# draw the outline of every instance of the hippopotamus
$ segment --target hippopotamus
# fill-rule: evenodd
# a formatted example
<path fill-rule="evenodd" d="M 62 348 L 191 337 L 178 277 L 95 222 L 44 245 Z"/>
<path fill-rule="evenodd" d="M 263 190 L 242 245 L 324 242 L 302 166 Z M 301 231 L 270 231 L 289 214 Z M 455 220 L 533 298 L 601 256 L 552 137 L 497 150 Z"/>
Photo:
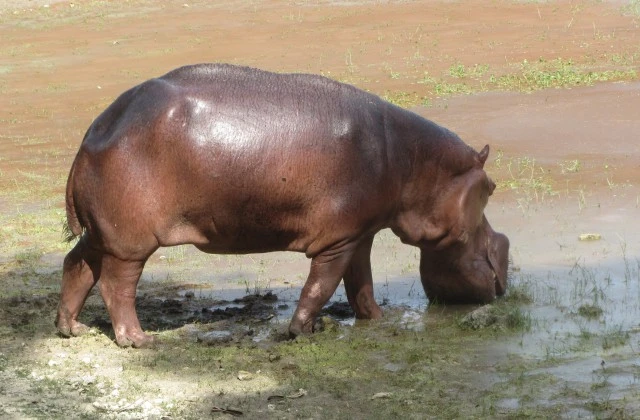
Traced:
<path fill-rule="evenodd" d="M 182 67 L 140 84 L 121 94 L 88 128 L 71 167 L 66 188 L 67 239 L 79 238 L 64 260 L 60 300 L 56 320 L 56 328 L 64 336 L 78 336 L 89 330 L 77 318 L 92 287 L 98 283 L 119 346 L 145 347 L 153 344 L 154 337 L 143 332 L 135 310 L 136 288 L 146 260 L 160 247 L 190 244 L 207 253 L 303 252 L 311 261 L 310 270 L 288 329 L 291 336 L 313 332 L 314 320 L 343 279 L 349 304 L 359 319 L 379 319 L 383 313 L 374 298 L 370 254 L 375 233 L 389 227 L 404 243 L 421 248 L 420 276 L 429 301 L 485 303 L 506 292 L 509 241 L 505 235 L 493 231 L 483 212 L 495 185 L 483 169 L 489 153 L 488 144 L 479 153 L 462 141 L 456 134 L 420 116 L 352 86 L 315 75 L 274 73 L 251 68 L 222 64 L 201 64 Z"/>

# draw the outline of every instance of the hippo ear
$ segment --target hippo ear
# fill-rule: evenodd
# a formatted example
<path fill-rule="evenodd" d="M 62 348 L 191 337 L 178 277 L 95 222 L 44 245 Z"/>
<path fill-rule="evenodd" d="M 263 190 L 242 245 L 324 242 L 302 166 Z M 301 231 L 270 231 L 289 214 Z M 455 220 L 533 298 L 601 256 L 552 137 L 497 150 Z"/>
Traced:
<path fill-rule="evenodd" d="M 478 159 L 480 162 L 482 167 L 484 167 L 484 165 L 488 157 L 489 151 L 489 145 L 487 144 L 478 154 Z"/>

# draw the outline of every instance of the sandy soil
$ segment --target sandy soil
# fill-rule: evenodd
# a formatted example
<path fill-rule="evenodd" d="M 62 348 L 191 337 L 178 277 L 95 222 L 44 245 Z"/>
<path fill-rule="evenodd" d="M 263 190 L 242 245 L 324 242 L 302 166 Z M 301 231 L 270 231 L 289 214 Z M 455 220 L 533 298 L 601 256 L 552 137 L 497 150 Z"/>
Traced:
<path fill-rule="evenodd" d="M 186 63 L 214 61 L 238 63 L 281 71 L 303 71 L 331 75 L 380 94 L 390 91 L 420 92 L 419 78 L 425 73 L 438 76 L 456 62 L 466 65 L 487 64 L 498 75 L 525 60 L 564 58 L 579 63 L 613 63 L 614 58 L 635 57 L 639 43 L 636 17 L 625 16 L 618 2 L 491 3 L 469 1 L 457 3 L 421 2 L 384 3 L 372 2 L 345 5 L 339 2 L 313 3 L 239 2 L 213 6 L 206 2 L 136 2 L 136 7 L 87 1 L 50 3 L 50 7 L 14 8 L 41 2 L 27 1 L 16 3 L 2 15 L 3 54 L 6 58 L 0 69 L 1 104 L 4 113 L 3 136 L 45 135 L 49 140 L 45 146 L 68 158 L 73 152 L 89 122 L 122 91 L 132 85 Z M 22 151 L 6 146 L 6 141 L 1 153 L 13 163 L 3 168 L 9 180 L 18 168 Z M 549 138 L 575 133 L 579 127 L 569 127 Z M 508 142 L 515 155 L 528 136 L 521 142 Z M 463 132 L 472 145 L 475 139 Z"/>
<path fill-rule="evenodd" d="M 553 393 L 566 387 L 584 388 L 593 394 L 565 397 L 566 417 L 640 413 L 636 386 L 640 298 L 640 144 L 640 83 L 636 80 L 525 93 L 496 91 L 457 96 L 433 94 L 421 81 L 428 75 L 454 81 L 449 74 L 453 65 L 486 65 L 495 76 L 513 73 L 525 62 L 563 58 L 592 71 L 637 68 L 640 61 L 640 19 L 628 2 L 601 1 L 518 2 L 514 1 L 280 2 L 131 1 L 121 2 L 23 0 L 0 3 L 0 205 L 7 226 L 0 233 L 2 274 L 8 286 L 31 292 L 30 283 L 14 277 L 16 261 L 36 249 L 39 273 L 57 273 L 67 245 L 55 243 L 63 206 L 63 186 L 70 163 L 87 126 L 122 90 L 183 64 L 213 61 L 237 63 L 275 70 L 326 74 L 381 95 L 400 92 L 429 98 L 429 106 L 413 106 L 413 110 L 457 132 L 476 149 L 491 144 L 489 172 L 500 186 L 486 210 L 493 227 L 509 236 L 514 267 L 512 282 L 529 286 L 535 300 L 529 309 L 538 322 L 532 332 L 514 342 L 506 340 L 483 351 L 480 372 L 494 375 L 496 364 L 516 358 L 529 362 L 557 358 L 564 362 L 536 369 L 555 380 L 532 406 L 556 404 Z M 150 260 L 141 285 L 142 295 L 182 297 L 189 291 L 219 298 L 237 298 L 249 291 L 270 289 L 292 306 L 308 267 L 303 256 L 286 254 L 228 257 L 206 256 L 183 247 L 159 252 Z M 400 245 L 387 231 L 376 240 L 373 257 L 377 297 L 423 310 L 427 302 L 417 289 L 417 251 Z M 607 337 L 613 328 L 627 334 L 623 345 L 575 350 L 580 334 Z M 605 390 L 616 404 L 595 412 L 588 403 L 602 397 L 591 382 L 605 361 L 612 371 Z M 577 309 L 594 301 L 605 309 L 597 323 L 576 318 Z M 39 417 L 21 409 L 18 395 L 0 397 L 6 415 Z M 514 414 L 525 402 L 504 397 L 499 405 L 501 412 Z M 586 243 L 577 238 L 584 233 L 598 233 L 602 239 Z M 43 290 L 56 293 L 57 278 Z M 62 344 L 48 343 L 54 354 Z M 0 351 L 10 355 L 13 343 Z M 345 299 L 340 290 L 334 300 Z M 176 391 L 166 384 L 166 393 Z"/>

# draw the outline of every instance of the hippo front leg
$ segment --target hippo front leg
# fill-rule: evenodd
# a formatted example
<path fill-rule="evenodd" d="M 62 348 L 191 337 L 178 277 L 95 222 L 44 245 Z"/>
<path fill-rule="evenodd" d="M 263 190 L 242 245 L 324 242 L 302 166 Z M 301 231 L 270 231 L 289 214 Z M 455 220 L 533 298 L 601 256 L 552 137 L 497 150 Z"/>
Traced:
<path fill-rule="evenodd" d="M 373 283 L 370 258 L 371 250 L 374 237 L 372 236 L 359 244 L 344 275 L 344 285 L 349 303 L 356 315 L 356 319 L 380 319 L 383 315 L 382 311 L 375 301 L 373 290 Z"/>
<path fill-rule="evenodd" d="M 308 278 L 301 292 L 299 302 L 290 324 L 289 329 L 289 333 L 292 338 L 302 334 L 312 333 L 315 320 L 322 307 L 326 304 L 337 288 L 351 260 L 356 247 L 350 246 L 337 250 L 329 250 L 312 258 L 310 272 Z"/>

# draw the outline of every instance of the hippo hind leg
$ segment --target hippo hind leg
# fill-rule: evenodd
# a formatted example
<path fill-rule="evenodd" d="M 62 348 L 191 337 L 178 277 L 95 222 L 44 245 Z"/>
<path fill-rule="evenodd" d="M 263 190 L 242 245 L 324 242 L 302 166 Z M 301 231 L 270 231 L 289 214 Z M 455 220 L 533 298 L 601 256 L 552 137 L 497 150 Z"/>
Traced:
<path fill-rule="evenodd" d="M 88 331 L 88 327 L 78 321 L 77 318 L 92 287 L 98 282 L 101 294 L 110 316 L 117 344 L 123 347 L 132 346 L 138 348 L 153 346 L 154 338 L 144 333 L 140 325 L 135 308 L 136 288 L 147 258 L 136 260 L 123 260 L 107 253 L 90 248 L 87 244 L 87 240 L 83 237 L 66 257 L 64 262 L 61 294 L 56 323 L 58 331 L 65 336 L 79 336 Z M 154 251 L 150 250 L 149 255 Z"/>
<path fill-rule="evenodd" d="M 135 307 L 136 289 L 147 258 L 143 260 L 123 260 L 105 253 L 102 258 L 100 280 L 99 285 L 101 294 L 110 316 L 117 344 L 122 347 L 144 348 L 154 346 L 154 337 L 144 333 L 140 325 Z"/>
<path fill-rule="evenodd" d="M 358 319 L 380 319 L 382 316 L 382 311 L 374 299 L 372 273 L 371 268 L 370 257 L 373 240 L 373 235 L 359 244 L 344 275 L 344 284 L 348 300 Z"/>
<path fill-rule="evenodd" d="M 55 324 L 60 334 L 67 337 L 72 336 L 79 336 L 88 332 L 89 328 L 77 320 L 79 314 L 84 304 L 89 293 L 97 281 L 99 274 L 99 257 L 87 247 L 86 242 L 83 236 L 72 250 L 68 253 L 64 260 L 63 269 L 63 274 L 60 300 Z"/>
<path fill-rule="evenodd" d="M 153 346 L 155 337 L 145 334 L 142 330 L 135 307 L 136 297 L 136 291 L 146 260 L 123 260 L 105 253 L 102 258 L 99 288 L 110 318 L 117 344 L 121 347 L 127 347 L 144 348 Z"/>

